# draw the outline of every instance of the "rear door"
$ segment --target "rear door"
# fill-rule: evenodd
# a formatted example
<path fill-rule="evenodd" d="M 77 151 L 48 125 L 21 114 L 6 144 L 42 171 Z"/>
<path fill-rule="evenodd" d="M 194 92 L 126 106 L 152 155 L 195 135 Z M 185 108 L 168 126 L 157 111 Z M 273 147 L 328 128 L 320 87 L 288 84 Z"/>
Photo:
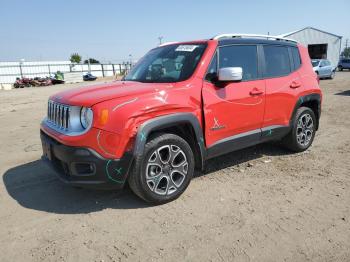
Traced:
<path fill-rule="evenodd" d="M 266 102 L 264 119 L 263 124 L 262 134 L 274 135 L 274 130 L 278 130 L 287 129 L 289 125 L 290 116 L 295 105 L 296 99 L 302 87 L 302 81 L 297 69 L 300 67 L 301 63 L 300 55 L 297 47 L 291 47 L 280 45 L 263 45 L 265 66 L 264 75 L 266 83 Z"/>
<path fill-rule="evenodd" d="M 265 99 L 265 81 L 261 79 L 261 74 L 258 63 L 258 49 L 256 45 L 231 45 L 218 48 L 217 52 L 210 65 L 206 79 L 203 84 L 203 89 L 202 91 L 205 123 L 205 132 L 206 144 L 209 147 L 216 143 L 231 140 L 247 137 L 252 144 L 260 138 L 260 130 L 263 119 Z M 217 69 L 225 67 L 242 67 L 243 71 L 243 77 L 242 81 L 221 83 L 217 83 Z"/>

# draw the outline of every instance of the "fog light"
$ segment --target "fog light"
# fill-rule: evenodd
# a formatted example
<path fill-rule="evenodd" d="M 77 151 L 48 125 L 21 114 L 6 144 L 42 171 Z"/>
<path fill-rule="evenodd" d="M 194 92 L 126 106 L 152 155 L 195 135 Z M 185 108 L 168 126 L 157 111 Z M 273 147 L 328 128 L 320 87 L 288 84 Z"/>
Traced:
<path fill-rule="evenodd" d="M 74 163 L 73 166 L 72 170 L 73 175 L 82 176 L 86 176 L 93 175 L 95 172 L 95 164 L 93 163 Z"/>

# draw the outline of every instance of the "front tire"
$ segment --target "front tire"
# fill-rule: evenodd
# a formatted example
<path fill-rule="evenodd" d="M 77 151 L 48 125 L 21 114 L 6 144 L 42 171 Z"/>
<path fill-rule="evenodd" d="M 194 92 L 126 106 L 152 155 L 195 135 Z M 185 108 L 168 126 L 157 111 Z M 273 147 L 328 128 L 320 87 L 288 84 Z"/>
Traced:
<path fill-rule="evenodd" d="M 301 152 L 307 150 L 311 145 L 314 139 L 316 130 L 316 118 L 314 112 L 310 108 L 306 107 L 300 107 L 297 111 L 294 118 L 292 122 L 292 129 L 290 132 L 283 140 L 284 145 L 289 149 L 295 152 Z"/>
<path fill-rule="evenodd" d="M 335 71 L 332 71 L 331 76 L 330 74 L 330 79 L 334 79 L 335 75 Z"/>
<path fill-rule="evenodd" d="M 173 134 L 158 134 L 149 140 L 145 145 L 144 152 L 141 156 L 136 157 L 134 164 L 128 179 L 129 185 L 133 192 L 145 201 L 155 204 L 161 204 L 169 202 L 179 197 L 185 190 L 188 186 L 193 176 L 195 163 L 192 150 L 188 143 L 182 138 Z"/>

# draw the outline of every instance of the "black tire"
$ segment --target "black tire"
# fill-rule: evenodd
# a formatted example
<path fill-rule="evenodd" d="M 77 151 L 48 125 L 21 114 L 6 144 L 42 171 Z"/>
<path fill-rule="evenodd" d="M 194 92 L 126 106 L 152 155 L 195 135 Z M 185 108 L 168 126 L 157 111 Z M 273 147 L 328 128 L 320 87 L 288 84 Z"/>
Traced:
<path fill-rule="evenodd" d="M 332 71 L 331 76 L 330 74 L 330 79 L 334 79 L 335 75 L 335 71 Z"/>
<path fill-rule="evenodd" d="M 194 157 L 192 150 L 188 143 L 182 138 L 173 134 L 156 134 L 146 143 L 143 155 L 136 157 L 133 164 L 128 180 L 130 187 L 134 193 L 145 201 L 155 204 L 163 204 L 176 199 L 186 190 L 193 176 L 195 164 Z M 187 172 L 184 176 L 175 170 L 178 167 L 173 167 L 173 164 L 177 158 L 184 158 L 182 171 Z M 155 158 L 161 159 L 165 157 L 167 149 L 169 151 L 169 164 L 164 164 L 160 162 L 162 166 L 155 164 L 159 161 Z M 175 184 L 175 177 L 180 175 L 184 178 L 180 178 L 181 183 Z M 156 175 L 148 176 L 149 173 L 154 173 Z M 170 193 L 171 187 L 176 190 Z M 185 168 L 186 164 L 185 161 L 187 161 L 187 168 Z M 170 155 L 175 153 L 175 157 Z M 164 190 L 165 194 L 161 195 Z M 176 151 L 178 147 L 180 151 Z M 164 151 L 163 156 L 162 155 L 162 150 Z M 167 181 L 165 186 L 165 180 Z"/>
<path fill-rule="evenodd" d="M 343 71 L 343 67 L 342 66 L 338 66 L 338 69 L 339 71 Z"/>
<path fill-rule="evenodd" d="M 286 147 L 292 151 L 297 152 L 301 152 L 307 150 L 311 145 L 314 139 L 316 130 L 316 118 L 314 113 L 310 108 L 306 107 L 300 107 L 297 111 L 294 118 L 293 119 L 292 124 L 292 128 L 288 135 L 282 141 L 285 147 Z M 303 133 L 304 131 L 303 127 L 298 127 L 298 122 L 301 120 L 303 123 L 303 119 L 307 118 L 307 116 L 311 117 L 312 121 L 312 128 L 306 128 L 305 126 L 306 133 L 307 133 L 312 130 L 311 137 L 305 135 L 305 143 L 302 143 L 300 137 L 303 137 L 302 131 Z M 299 137 L 298 139 L 298 135 L 299 133 Z"/>

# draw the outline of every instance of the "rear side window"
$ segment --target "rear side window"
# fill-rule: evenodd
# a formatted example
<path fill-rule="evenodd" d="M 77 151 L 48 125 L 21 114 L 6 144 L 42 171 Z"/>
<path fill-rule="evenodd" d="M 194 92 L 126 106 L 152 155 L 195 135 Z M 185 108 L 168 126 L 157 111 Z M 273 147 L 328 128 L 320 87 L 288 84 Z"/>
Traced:
<path fill-rule="evenodd" d="M 230 67 L 242 67 L 243 71 L 243 80 L 247 81 L 257 79 L 258 77 L 257 53 L 257 46 L 253 45 L 236 45 L 232 46 L 224 46 L 219 49 L 219 68 Z"/>
<path fill-rule="evenodd" d="M 289 57 L 288 48 L 284 46 L 272 46 L 266 45 L 262 48 L 264 49 L 265 61 L 265 72 L 264 76 L 269 78 L 270 77 L 275 77 L 287 75 L 291 72 L 290 64 L 291 65 Z"/>
<path fill-rule="evenodd" d="M 291 47 L 291 51 L 293 60 L 293 64 L 294 66 L 293 70 L 297 70 L 300 67 L 301 63 L 301 59 L 298 48 L 294 47 Z"/>

